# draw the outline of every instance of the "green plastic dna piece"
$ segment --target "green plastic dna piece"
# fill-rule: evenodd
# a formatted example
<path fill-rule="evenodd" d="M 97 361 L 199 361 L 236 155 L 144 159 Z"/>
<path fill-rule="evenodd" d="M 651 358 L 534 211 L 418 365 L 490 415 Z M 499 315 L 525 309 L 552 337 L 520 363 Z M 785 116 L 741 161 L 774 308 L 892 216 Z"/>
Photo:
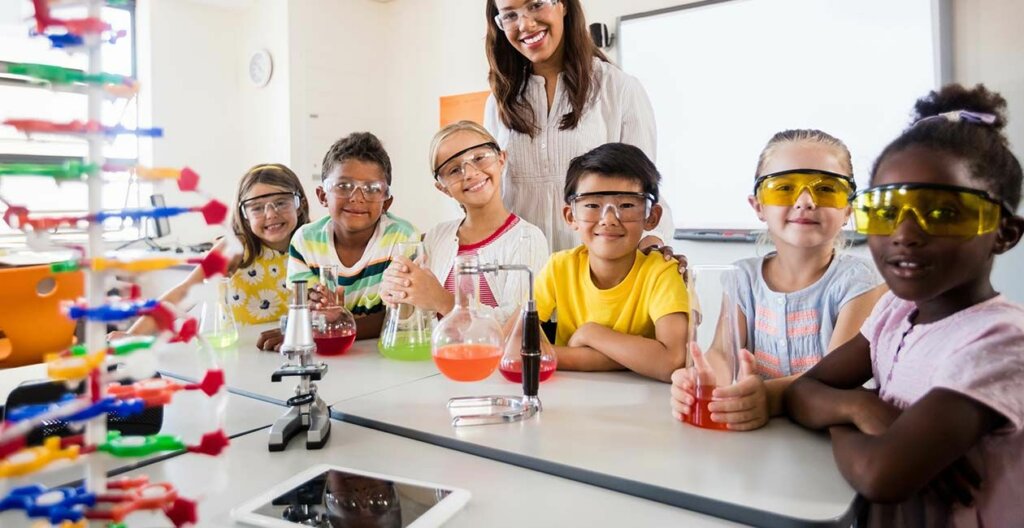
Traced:
<path fill-rule="evenodd" d="M 105 73 L 89 74 L 79 70 L 44 64 L 24 63 L 8 63 L 6 69 L 10 74 L 27 76 L 52 83 L 65 85 L 76 83 L 84 83 L 97 85 L 110 84 L 125 84 L 130 82 L 131 78 L 121 75 Z"/>
<path fill-rule="evenodd" d="M 171 435 L 129 436 L 123 437 L 119 431 L 109 431 L 107 437 L 107 442 L 96 447 L 98 451 L 102 451 L 118 458 L 127 458 L 147 456 L 155 453 L 187 449 L 185 443 L 178 437 Z"/>
<path fill-rule="evenodd" d="M 150 336 L 141 336 L 139 337 L 127 338 L 119 340 L 115 343 L 111 343 L 111 348 L 115 356 L 127 355 L 139 350 L 145 350 L 151 348 L 157 338 Z"/>
<path fill-rule="evenodd" d="M 49 177 L 59 180 L 81 180 L 85 175 L 98 173 L 96 165 L 83 163 L 78 161 L 71 160 L 60 164 L 9 163 L 0 164 L 0 176 L 40 176 Z"/>
<path fill-rule="evenodd" d="M 51 273 L 60 273 L 75 272 L 80 270 L 81 268 L 78 261 L 74 260 L 70 260 L 66 261 L 58 262 L 50 264 Z"/>

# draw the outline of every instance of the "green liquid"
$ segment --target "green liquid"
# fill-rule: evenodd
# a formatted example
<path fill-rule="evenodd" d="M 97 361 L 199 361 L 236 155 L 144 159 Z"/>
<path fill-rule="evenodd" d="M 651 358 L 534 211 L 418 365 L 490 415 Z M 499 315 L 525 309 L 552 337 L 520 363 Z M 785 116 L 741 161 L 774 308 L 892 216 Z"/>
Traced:
<path fill-rule="evenodd" d="M 238 334 L 236 330 L 232 332 L 228 332 L 204 334 L 202 335 L 212 347 L 218 349 L 232 347 L 238 340 Z"/>
<path fill-rule="evenodd" d="M 392 339 L 385 340 L 383 337 L 378 343 L 378 350 L 386 358 L 404 361 L 420 361 L 432 359 L 431 348 L 431 336 L 429 332 L 406 332 L 396 332 Z"/>

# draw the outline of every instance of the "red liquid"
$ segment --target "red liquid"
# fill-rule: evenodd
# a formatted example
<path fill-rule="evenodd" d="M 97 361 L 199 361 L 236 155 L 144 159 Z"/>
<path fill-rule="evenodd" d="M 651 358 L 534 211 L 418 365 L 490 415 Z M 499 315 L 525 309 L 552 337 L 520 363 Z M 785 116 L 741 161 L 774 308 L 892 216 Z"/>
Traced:
<path fill-rule="evenodd" d="M 503 365 L 499 367 L 499 371 L 506 380 L 516 383 L 522 383 L 522 362 L 514 362 L 507 366 Z M 557 364 L 555 360 L 549 359 L 542 359 L 539 372 L 539 382 L 544 382 L 552 376 L 556 369 Z"/>
<path fill-rule="evenodd" d="M 457 345 L 447 345 L 434 350 L 433 358 L 441 373 L 450 379 L 457 381 L 479 381 L 489 376 L 497 367 L 502 355 L 501 347 L 479 344 L 459 344 Z"/>
<path fill-rule="evenodd" d="M 314 341 L 317 347 L 317 354 L 328 356 L 340 355 L 347 351 L 355 341 L 356 333 L 352 332 L 345 334 L 314 334 Z"/>
<path fill-rule="evenodd" d="M 701 386 L 697 388 L 697 401 L 691 413 L 684 416 L 685 421 L 692 425 L 703 428 L 719 430 L 728 430 L 727 424 L 712 421 L 711 416 L 711 412 L 708 408 L 708 404 L 712 401 L 712 396 L 715 386 Z"/>

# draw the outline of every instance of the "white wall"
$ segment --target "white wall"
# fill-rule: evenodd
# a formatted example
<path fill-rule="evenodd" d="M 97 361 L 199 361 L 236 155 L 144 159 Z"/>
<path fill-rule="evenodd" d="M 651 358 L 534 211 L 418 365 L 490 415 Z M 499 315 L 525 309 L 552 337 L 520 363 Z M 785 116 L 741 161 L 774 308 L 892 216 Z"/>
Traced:
<path fill-rule="evenodd" d="M 289 34 L 286 3 L 274 0 L 227 1 L 223 0 L 141 0 L 138 5 L 139 55 L 143 125 L 151 124 L 165 128 L 165 138 L 147 142 L 143 160 L 156 166 L 189 166 L 200 174 L 203 191 L 233 207 L 239 179 L 250 166 L 265 162 L 291 163 Z M 211 240 L 219 231 L 206 225 L 198 215 L 186 215 L 171 219 L 172 236 L 165 242 L 189 244 Z M 269 49 L 274 61 L 274 75 L 268 86 L 259 89 L 248 82 L 248 56 L 257 49 Z M 170 183 L 155 192 L 164 192 L 169 205 L 195 205 L 205 203 L 205 198 L 181 193 Z"/>

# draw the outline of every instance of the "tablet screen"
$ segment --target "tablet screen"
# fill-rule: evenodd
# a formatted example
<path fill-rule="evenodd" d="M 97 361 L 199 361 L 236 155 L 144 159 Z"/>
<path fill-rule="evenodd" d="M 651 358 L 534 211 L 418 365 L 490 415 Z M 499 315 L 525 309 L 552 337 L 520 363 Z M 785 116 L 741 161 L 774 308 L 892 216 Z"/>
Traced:
<path fill-rule="evenodd" d="M 254 513 L 303 525 L 326 528 L 399 528 L 408 526 L 432 507 L 450 494 L 450 490 L 420 486 L 335 470 L 329 470 L 314 477 L 255 509 Z"/>

